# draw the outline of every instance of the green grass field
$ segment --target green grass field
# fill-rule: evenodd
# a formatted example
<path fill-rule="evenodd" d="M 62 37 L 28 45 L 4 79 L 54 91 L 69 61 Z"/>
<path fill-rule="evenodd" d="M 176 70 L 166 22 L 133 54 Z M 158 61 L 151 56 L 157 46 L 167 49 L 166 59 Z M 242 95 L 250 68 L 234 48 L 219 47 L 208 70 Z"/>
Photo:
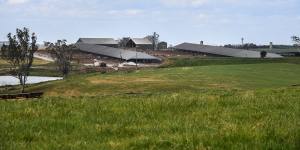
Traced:
<path fill-rule="evenodd" d="M 276 60 L 277 62 L 256 62 L 262 60 L 253 60 L 246 64 L 242 61 L 232 62 L 237 60 L 226 60 L 222 58 L 214 64 L 209 60 L 194 59 L 195 65 L 183 60 L 175 60 L 167 67 L 154 69 L 135 71 L 128 73 L 117 73 L 105 74 L 95 73 L 79 75 L 73 75 L 63 81 L 33 85 L 28 88 L 29 91 L 43 90 L 46 96 L 41 99 L 18 101 L 0 101 L 0 149 L 300 149 L 300 87 L 294 85 L 300 85 L 300 64 L 295 60 Z"/>
<path fill-rule="evenodd" d="M 172 58 L 167 61 L 168 62 L 161 67 L 177 67 L 196 66 L 200 66 L 219 65 L 227 65 L 246 64 L 256 64 L 277 63 L 285 63 L 296 64 L 300 64 L 300 58 L 298 57 L 290 57 L 274 59 L 261 59 L 245 58 L 241 58 L 221 57 L 209 57 L 201 58 L 194 57 L 196 58 Z"/>
<path fill-rule="evenodd" d="M 63 95 L 68 96 L 88 96 L 117 95 L 129 93 L 137 93 L 141 94 L 146 93 L 170 93 L 182 91 L 194 91 L 196 92 L 203 89 L 216 89 L 239 90 L 252 90 L 266 88 L 271 88 L 290 87 L 293 85 L 300 84 L 300 80 L 299 76 L 300 72 L 300 65 L 292 64 L 270 63 L 272 64 L 259 64 L 237 65 L 219 65 L 209 66 L 187 67 L 179 67 L 171 68 L 155 69 L 131 72 L 132 73 L 122 73 L 102 74 L 98 73 L 72 76 L 64 81 L 58 81 L 54 83 L 48 83 L 35 86 L 29 88 L 29 91 L 36 91 L 41 90 L 46 92 L 46 95 L 51 96 Z"/>

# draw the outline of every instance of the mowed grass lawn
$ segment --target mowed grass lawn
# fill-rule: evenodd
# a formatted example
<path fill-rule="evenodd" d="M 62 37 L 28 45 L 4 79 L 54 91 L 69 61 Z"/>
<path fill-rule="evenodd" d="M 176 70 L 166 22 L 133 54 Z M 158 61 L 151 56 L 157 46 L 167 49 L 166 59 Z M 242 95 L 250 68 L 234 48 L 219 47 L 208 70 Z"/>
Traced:
<path fill-rule="evenodd" d="M 30 86 L 31 91 L 41 90 L 45 91 L 46 96 L 40 99 L 21 101 L 0 101 L 0 149 L 300 149 L 300 88 L 292 85 L 300 84 L 300 65 L 284 63 L 267 63 L 265 64 L 221 65 L 167 68 L 135 71 L 130 73 L 97 74 L 75 75 L 63 81 L 59 81 Z"/>

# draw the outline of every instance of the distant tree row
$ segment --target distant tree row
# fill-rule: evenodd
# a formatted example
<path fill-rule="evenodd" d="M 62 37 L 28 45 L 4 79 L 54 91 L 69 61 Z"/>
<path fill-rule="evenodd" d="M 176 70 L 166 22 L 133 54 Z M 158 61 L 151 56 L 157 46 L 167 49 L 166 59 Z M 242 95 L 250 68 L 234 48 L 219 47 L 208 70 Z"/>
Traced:
<path fill-rule="evenodd" d="M 257 45 L 253 43 L 247 43 L 245 44 L 240 45 L 236 45 L 228 44 L 223 46 L 229 48 L 242 49 L 265 49 L 270 48 L 270 45 Z M 292 36 L 291 38 L 294 43 L 293 45 L 273 45 L 272 47 L 276 49 L 289 49 L 293 48 L 298 47 L 300 46 L 300 37 L 296 36 Z"/>
<path fill-rule="evenodd" d="M 266 49 L 270 48 L 270 45 L 257 45 L 253 43 L 246 43 L 248 44 L 240 45 L 234 45 L 228 44 L 223 46 L 229 48 L 242 49 Z M 273 45 L 272 47 L 276 49 L 289 49 L 297 47 L 297 45 L 295 44 L 293 45 Z"/>

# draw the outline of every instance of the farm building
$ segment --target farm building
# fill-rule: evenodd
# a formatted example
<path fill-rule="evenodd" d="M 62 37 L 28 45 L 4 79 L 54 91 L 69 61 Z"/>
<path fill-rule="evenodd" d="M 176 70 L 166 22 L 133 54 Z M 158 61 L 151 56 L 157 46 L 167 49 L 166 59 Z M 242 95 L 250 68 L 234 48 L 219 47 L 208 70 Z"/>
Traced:
<path fill-rule="evenodd" d="M 191 52 L 199 54 L 215 56 L 237 57 L 244 58 L 261 58 L 261 52 L 248 50 L 238 49 L 227 48 L 219 46 L 212 46 L 200 44 L 184 43 L 183 43 L 174 47 L 176 51 L 177 50 Z M 266 58 L 282 58 L 282 56 L 277 54 L 271 53 L 267 53 Z"/>
<path fill-rule="evenodd" d="M 158 44 L 158 48 L 159 50 L 163 50 L 168 48 L 168 43 L 166 42 L 159 42 Z"/>
<path fill-rule="evenodd" d="M 81 38 L 76 42 L 78 43 L 93 44 L 97 45 L 101 45 L 111 47 L 116 47 L 114 48 L 118 47 L 119 43 L 118 45 L 118 41 L 117 41 L 112 38 Z"/>
<path fill-rule="evenodd" d="M 135 46 L 128 45 L 127 47 L 127 44 L 131 38 L 129 37 L 122 37 L 124 38 L 120 39 L 119 44 L 119 46 L 124 48 L 129 47 L 130 48 Z"/>
<path fill-rule="evenodd" d="M 96 55 L 108 57 L 116 59 L 118 59 L 130 62 L 137 62 L 135 61 L 142 63 L 157 63 L 161 62 L 161 59 L 147 54 L 146 53 L 138 52 L 127 50 L 116 48 L 105 46 L 92 44 L 80 43 L 76 43 L 75 45 L 78 49 L 78 50 L 86 53 L 90 53 Z"/>
<path fill-rule="evenodd" d="M 149 39 L 145 38 L 131 38 L 126 42 L 125 47 L 133 48 L 137 48 L 145 50 L 149 49 L 153 49 L 153 44 Z"/>

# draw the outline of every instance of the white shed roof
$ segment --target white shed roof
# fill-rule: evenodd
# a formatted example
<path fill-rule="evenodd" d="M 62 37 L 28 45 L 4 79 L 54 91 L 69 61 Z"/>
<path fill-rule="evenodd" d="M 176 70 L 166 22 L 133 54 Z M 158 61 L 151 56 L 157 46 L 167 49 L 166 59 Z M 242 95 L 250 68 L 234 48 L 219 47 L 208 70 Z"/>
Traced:
<path fill-rule="evenodd" d="M 145 38 L 132 38 L 132 41 L 137 45 L 152 45 L 152 43 L 149 39 Z"/>

